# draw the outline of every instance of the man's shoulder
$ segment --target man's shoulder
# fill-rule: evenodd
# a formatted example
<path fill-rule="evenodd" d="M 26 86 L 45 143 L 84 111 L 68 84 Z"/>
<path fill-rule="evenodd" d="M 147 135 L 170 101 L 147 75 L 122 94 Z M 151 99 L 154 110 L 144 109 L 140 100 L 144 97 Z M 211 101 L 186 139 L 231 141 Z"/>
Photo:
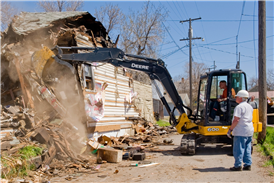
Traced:
<path fill-rule="evenodd" d="M 241 107 L 248 108 L 253 110 L 253 108 L 251 104 L 246 102 L 243 102 L 239 104 Z M 253 104 L 254 106 L 254 103 Z"/>
<path fill-rule="evenodd" d="M 245 107 L 243 106 L 251 107 L 251 105 L 249 103 L 245 102 L 241 102 L 240 104 L 235 107 L 239 107 L 237 106 L 241 107 Z"/>

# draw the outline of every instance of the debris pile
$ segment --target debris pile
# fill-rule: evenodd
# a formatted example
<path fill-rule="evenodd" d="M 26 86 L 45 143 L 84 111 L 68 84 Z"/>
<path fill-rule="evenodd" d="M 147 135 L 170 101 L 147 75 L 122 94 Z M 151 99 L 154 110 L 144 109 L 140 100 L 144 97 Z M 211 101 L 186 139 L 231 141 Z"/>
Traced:
<path fill-rule="evenodd" d="M 150 151 L 157 145 L 172 144 L 172 141 L 162 141 L 160 137 L 165 138 L 168 133 L 177 132 L 174 127 L 160 127 L 139 117 L 127 117 L 127 113 L 110 115 L 109 120 L 121 120 L 121 115 L 125 118 L 121 123 L 135 129 L 134 136 L 127 134 L 117 137 L 103 135 L 98 138 L 88 139 L 87 130 L 91 133 L 96 132 L 93 125 L 104 117 L 105 90 L 108 85 L 114 92 L 115 103 L 119 96 L 125 95 L 129 84 L 127 79 L 117 82 L 101 83 L 94 83 L 93 65 L 89 63 L 71 63 L 60 60 L 52 60 L 52 50 L 48 50 L 50 58 L 37 59 L 33 53 L 46 46 L 50 48 L 57 46 L 71 47 L 75 46 L 96 48 L 101 47 L 111 48 L 116 47 L 118 39 L 114 44 L 109 38 L 104 26 L 87 12 L 71 12 L 29 13 L 24 12 L 14 19 L 13 23 L 9 27 L 1 36 L 1 137 L 1 174 L 3 178 L 9 179 L 28 175 L 30 180 L 35 181 L 47 180 L 54 176 L 63 176 L 75 173 L 87 173 L 98 172 L 100 167 L 98 164 L 110 162 L 118 163 L 124 160 L 143 160 L 147 158 L 145 152 Z M 125 111 L 123 98 L 119 105 L 109 107 L 117 111 Z M 121 130 L 122 126 L 118 125 L 109 125 L 109 130 Z M 125 98 L 131 103 L 132 98 L 137 95 L 130 89 L 130 96 Z M 139 115 L 136 111 L 130 112 L 132 106 L 128 105 L 127 111 L 133 116 Z M 122 81 L 126 83 L 121 93 L 117 92 Z M 68 54 L 76 51 L 67 49 Z M 110 78 L 105 73 L 100 76 Z M 67 180 L 71 180 L 71 176 L 67 176 Z M 114 101 L 108 100 L 109 104 Z M 115 75 L 119 71 L 115 70 Z M 97 126 L 103 128 L 106 126 Z M 97 111 L 98 115 L 94 115 Z"/>
<path fill-rule="evenodd" d="M 147 151 L 158 145 L 163 145 L 172 144 L 172 141 L 163 140 L 169 133 L 176 132 L 176 129 L 172 127 L 161 127 L 141 119 L 134 118 L 135 130 L 135 136 L 126 135 L 118 137 L 108 137 L 104 135 L 100 136 L 97 140 L 93 139 L 89 139 L 81 137 L 77 128 L 64 120 L 47 116 L 42 118 L 36 117 L 34 109 L 25 108 L 21 105 L 14 106 L 1 106 L 1 150 L 2 160 L 1 173 L 6 178 L 11 178 L 14 176 L 20 176 L 20 174 L 10 174 L 10 167 L 16 167 L 25 165 L 29 166 L 26 173 L 31 181 L 43 179 L 47 180 L 54 176 L 63 176 L 75 173 L 90 173 L 98 172 L 98 164 L 107 163 L 118 163 L 124 160 L 130 160 L 141 161 L 145 160 Z M 38 148 L 42 151 L 33 157 L 28 157 L 25 164 L 23 163 L 22 156 L 22 149 L 28 147 Z"/>

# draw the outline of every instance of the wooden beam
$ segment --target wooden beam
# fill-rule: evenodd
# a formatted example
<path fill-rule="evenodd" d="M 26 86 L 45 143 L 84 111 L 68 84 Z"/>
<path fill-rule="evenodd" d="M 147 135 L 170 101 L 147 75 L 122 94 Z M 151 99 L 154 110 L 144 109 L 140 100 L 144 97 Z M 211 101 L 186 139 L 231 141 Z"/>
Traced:
<path fill-rule="evenodd" d="M 88 127 L 87 131 L 89 132 L 87 133 L 101 132 L 112 131 L 116 130 L 120 130 L 121 128 L 121 126 L 119 125 L 108 125 L 106 126 L 102 126 Z"/>
<path fill-rule="evenodd" d="M 29 102 L 31 108 L 34 108 L 34 104 L 30 93 L 26 86 L 25 82 L 24 81 L 23 75 L 21 73 L 19 66 L 20 66 L 20 62 L 19 59 L 16 59 L 15 63 L 16 63 L 15 65 L 19 79 L 21 88 L 23 93 L 24 102 L 28 101 L 28 104 Z M 25 105 L 24 107 L 26 107 Z"/>

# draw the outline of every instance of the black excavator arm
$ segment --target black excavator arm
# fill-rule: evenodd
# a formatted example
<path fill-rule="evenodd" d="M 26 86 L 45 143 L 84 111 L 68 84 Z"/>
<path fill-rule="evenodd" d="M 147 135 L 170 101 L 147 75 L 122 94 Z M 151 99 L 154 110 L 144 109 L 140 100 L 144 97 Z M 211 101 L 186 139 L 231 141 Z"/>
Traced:
<path fill-rule="evenodd" d="M 181 97 L 180 97 L 169 73 L 165 66 L 165 62 L 160 59 L 156 59 L 140 56 L 128 54 L 125 53 L 121 50 L 117 48 L 101 48 L 79 47 L 59 47 L 57 46 L 53 49 L 57 49 L 58 53 L 55 59 L 59 59 L 70 62 L 74 62 L 89 63 L 93 62 L 108 63 L 113 65 L 117 67 L 122 67 L 135 70 L 141 71 L 146 73 L 150 78 L 155 85 L 158 94 L 163 104 L 166 108 L 170 116 L 170 121 L 172 125 L 177 126 L 178 122 L 174 114 L 174 109 L 178 109 L 180 115 L 185 113 L 184 107 L 190 110 L 190 115 L 192 115 L 192 111 L 187 107 L 183 104 Z M 165 98 L 161 93 L 155 81 L 155 79 L 160 81 L 163 85 L 168 93 L 175 106 L 173 110 L 171 110 Z M 64 54 L 62 50 L 88 50 L 92 52 L 80 53 Z"/>

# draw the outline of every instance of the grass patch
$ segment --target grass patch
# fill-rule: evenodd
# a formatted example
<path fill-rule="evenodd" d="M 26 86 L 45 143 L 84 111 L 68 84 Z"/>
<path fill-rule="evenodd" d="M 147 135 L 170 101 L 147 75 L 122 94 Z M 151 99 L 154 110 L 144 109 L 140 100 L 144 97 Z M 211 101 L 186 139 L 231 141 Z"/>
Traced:
<path fill-rule="evenodd" d="M 27 146 L 23 148 L 18 152 L 21 154 L 21 158 L 24 159 L 28 159 L 34 157 L 35 157 L 42 154 L 42 149 L 39 147 L 31 146 Z"/>
<path fill-rule="evenodd" d="M 170 123 L 164 120 L 160 120 L 156 122 L 158 123 L 157 124 L 160 126 L 170 126 Z"/>
<path fill-rule="evenodd" d="M 20 150 L 15 154 L 11 156 L 9 155 L 5 156 L 1 156 L 1 162 L 2 166 L 1 173 L 1 178 L 10 179 L 10 178 L 19 177 L 23 177 L 28 175 L 27 171 L 28 172 L 30 170 L 35 170 L 35 165 L 30 162 L 29 159 L 33 157 L 35 157 L 42 154 L 42 148 L 34 146 L 26 146 Z"/>
<path fill-rule="evenodd" d="M 264 142 L 262 143 L 264 144 L 258 144 L 259 149 L 258 147 L 259 152 L 260 152 L 265 156 L 269 157 L 267 161 L 265 162 L 264 166 L 273 166 L 274 168 L 274 128 L 268 127 L 267 126 L 266 133 L 266 137 Z M 257 140 L 258 134 L 259 133 L 255 133 L 254 135 L 254 139 L 255 137 Z"/>

